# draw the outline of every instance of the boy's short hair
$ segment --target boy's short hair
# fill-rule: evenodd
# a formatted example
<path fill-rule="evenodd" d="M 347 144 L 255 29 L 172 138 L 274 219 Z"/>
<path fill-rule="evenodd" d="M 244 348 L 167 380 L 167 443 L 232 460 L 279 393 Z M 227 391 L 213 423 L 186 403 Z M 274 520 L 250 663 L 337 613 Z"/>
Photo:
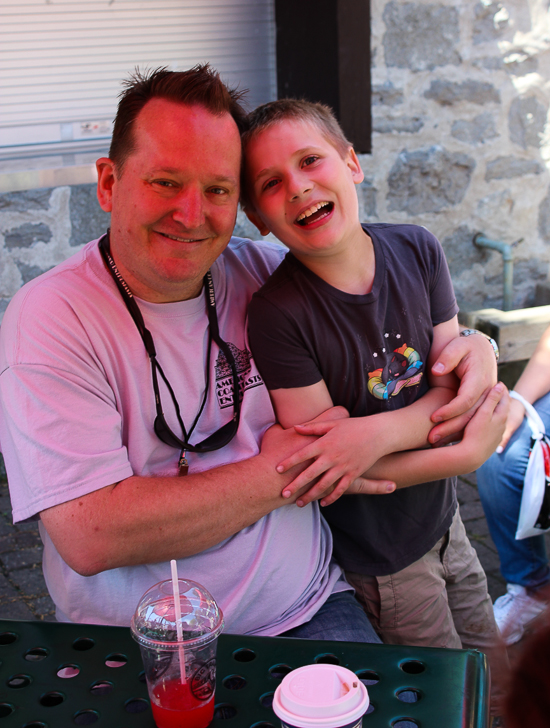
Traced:
<path fill-rule="evenodd" d="M 292 99 L 287 98 L 274 101 L 259 106 L 247 115 L 245 129 L 242 134 L 242 145 L 245 152 L 247 143 L 267 128 L 286 120 L 306 122 L 313 124 L 329 141 L 343 158 L 353 145 L 346 137 L 337 120 L 331 108 L 326 105 L 301 99 Z M 245 168 L 243 164 L 241 184 L 241 204 L 244 209 L 253 207 L 247 190 Z"/>
<path fill-rule="evenodd" d="M 135 122 L 139 114 L 148 101 L 154 98 L 160 98 L 182 104 L 202 106 L 214 115 L 231 114 L 241 133 L 245 127 L 246 112 L 240 103 L 246 91 L 230 88 L 223 83 L 218 73 L 208 64 L 199 64 L 185 71 L 177 72 L 171 71 L 164 67 L 142 72 L 137 69 L 124 83 L 124 89 L 120 95 L 110 148 L 109 157 L 116 164 L 118 173 L 121 174 L 125 161 L 134 149 L 135 141 L 133 131 Z"/>

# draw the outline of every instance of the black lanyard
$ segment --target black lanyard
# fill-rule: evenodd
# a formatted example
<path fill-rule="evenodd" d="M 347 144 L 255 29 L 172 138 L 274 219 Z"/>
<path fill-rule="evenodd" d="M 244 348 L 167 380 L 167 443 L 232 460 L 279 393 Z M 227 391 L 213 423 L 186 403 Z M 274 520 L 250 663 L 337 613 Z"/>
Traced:
<path fill-rule="evenodd" d="M 199 453 L 210 452 L 221 448 L 228 444 L 236 434 L 239 424 L 241 407 L 239 382 L 235 360 L 228 344 L 221 339 L 219 331 L 213 282 L 210 269 L 203 278 L 209 327 L 205 390 L 201 405 L 189 431 L 186 430 L 174 392 L 157 359 L 152 335 L 145 325 L 142 314 L 130 289 L 120 273 L 110 253 L 110 238 L 108 233 L 99 240 L 99 249 L 111 275 L 117 286 L 142 339 L 151 363 L 152 379 L 157 413 L 154 425 L 154 431 L 161 441 L 170 446 L 181 450 L 179 469 L 181 475 L 185 475 L 189 467 L 185 455 L 186 451 Z M 231 369 L 233 381 L 233 416 L 231 420 L 202 441 L 194 445 L 188 441 L 197 424 L 206 404 L 210 382 L 210 362 L 212 339 L 224 354 Z M 157 370 L 166 385 L 174 405 L 177 418 L 183 434 L 183 439 L 178 438 L 168 425 L 163 412 L 158 383 Z"/>

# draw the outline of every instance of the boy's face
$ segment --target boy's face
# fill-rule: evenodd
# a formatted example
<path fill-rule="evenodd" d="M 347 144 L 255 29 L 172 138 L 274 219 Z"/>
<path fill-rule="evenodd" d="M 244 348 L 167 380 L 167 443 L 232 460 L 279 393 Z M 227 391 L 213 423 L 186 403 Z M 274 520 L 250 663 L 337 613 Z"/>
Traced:
<path fill-rule="evenodd" d="M 285 120 L 263 130 L 247 144 L 245 151 L 245 170 L 250 197 L 255 209 L 247 211 L 248 216 L 264 236 L 270 231 L 283 242 L 299 257 L 328 255 L 338 251 L 359 232 L 363 235 L 358 218 L 358 204 L 355 186 L 363 180 L 363 173 L 353 149 L 349 150 L 344 158 L 314 123 L 295 120 Z"/>

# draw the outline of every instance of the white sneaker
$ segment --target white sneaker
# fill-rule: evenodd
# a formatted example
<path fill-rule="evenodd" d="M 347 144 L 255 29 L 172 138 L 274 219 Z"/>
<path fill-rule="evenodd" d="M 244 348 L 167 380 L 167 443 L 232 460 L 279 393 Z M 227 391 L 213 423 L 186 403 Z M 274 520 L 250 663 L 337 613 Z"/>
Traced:
<path fill-rule="evenodd" d="M 526 626 L 548 608 L 546 603 L 529 595 L 525 587 L 514 584 L 507 584 L 507 593 L 496 600 L 494 604 L 494 616 L 504 641 L 507 646 L 519 641 L 522 637 Z"/>

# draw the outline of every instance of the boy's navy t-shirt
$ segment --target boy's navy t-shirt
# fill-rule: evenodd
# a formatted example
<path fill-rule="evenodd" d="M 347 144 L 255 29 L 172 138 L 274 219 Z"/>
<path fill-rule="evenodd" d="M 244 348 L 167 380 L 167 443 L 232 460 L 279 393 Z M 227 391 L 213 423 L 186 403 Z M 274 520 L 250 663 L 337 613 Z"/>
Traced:
<path fill-rule="evenodd" d="M 269 389 L 304 387 L 325 380 L 334 404 L 345 406 L 352 416 L 363 416 L 405 407 L 426 393 L 429 387 L 426 377 L 426 369 L 433 336 L 433 327 L 452 318 L 458 310 L 445 257 L 437 239 L 422 227 L 412 225 L 370 224 L 363 226 L 373 241 L 376 268 L 372 291 L 365 295 L 349 294 L 332 287 L 307 268 L 290 253 L 253 298 L 249 310 L 249 332 L 253 357 Z M 449 529 L 456 507 L 455 479 L 445 479 L 399 490 L 389 495 L 345 495 L 322 511 L 334 535 L 334 554 L 347 571 L 379 576 L 397 572 L 422 557 Z"/>

